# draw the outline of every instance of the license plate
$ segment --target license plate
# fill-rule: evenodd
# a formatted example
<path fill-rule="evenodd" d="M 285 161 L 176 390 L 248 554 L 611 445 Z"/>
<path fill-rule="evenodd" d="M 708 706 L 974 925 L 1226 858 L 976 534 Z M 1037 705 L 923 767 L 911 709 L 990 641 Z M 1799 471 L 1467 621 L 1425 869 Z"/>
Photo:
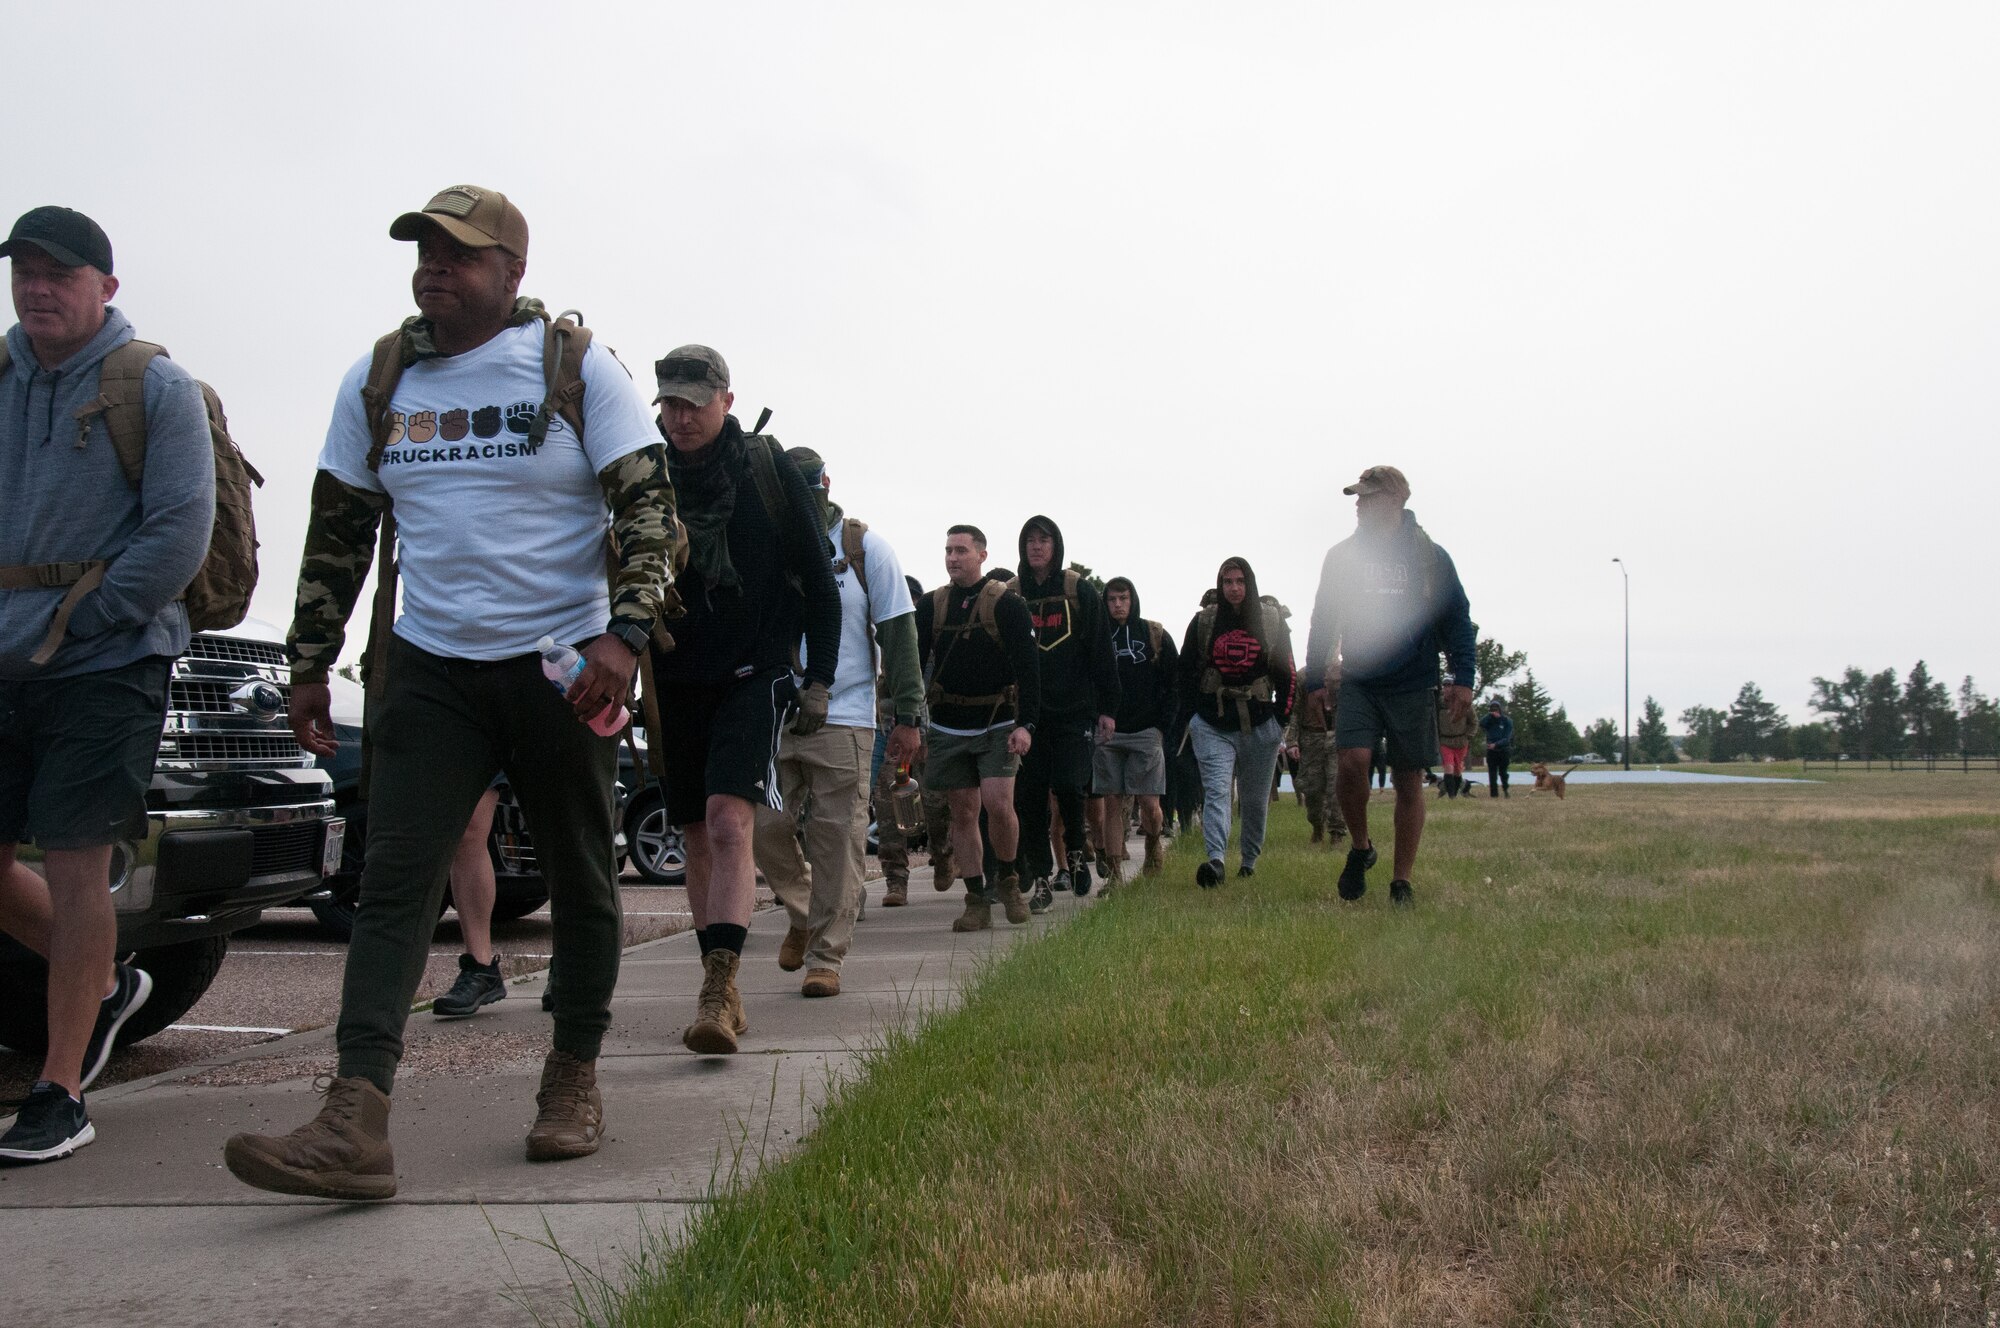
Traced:
<path fill-rule="evenodd" d="M 321 871 L 323 877 L 336 874 L 341 865 L 346 824 L 342 818 L 330 818 L 325 823 L 325 836 L 323 846 Z"/>

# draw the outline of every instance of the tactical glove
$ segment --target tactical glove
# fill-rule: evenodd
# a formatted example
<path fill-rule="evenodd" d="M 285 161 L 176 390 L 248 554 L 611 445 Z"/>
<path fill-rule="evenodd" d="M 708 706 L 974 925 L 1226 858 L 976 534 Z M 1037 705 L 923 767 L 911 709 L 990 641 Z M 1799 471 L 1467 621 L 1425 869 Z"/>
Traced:
<path fill-rule="evenodd" d="M 797 696 L 798 713 L 790 730 L 797 736 L 808 736 L 821 730 L 827 722 L 830 696 L 827 685 L 817 681 L 807 683 Z"/>

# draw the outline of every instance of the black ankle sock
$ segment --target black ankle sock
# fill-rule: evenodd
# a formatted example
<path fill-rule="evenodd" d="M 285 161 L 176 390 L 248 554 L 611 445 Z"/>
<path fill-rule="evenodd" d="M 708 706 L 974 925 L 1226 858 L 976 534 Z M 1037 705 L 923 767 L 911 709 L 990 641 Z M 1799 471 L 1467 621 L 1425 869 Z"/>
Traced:
<path fill-rule="evenodd" d="M 999 870 L 997 874 L 1002 875 L 1017 874 L 1017 860 L 1000 860 L 996 859 L 996 863 Z"/>
<path fill-rule="evenodd" d="M 968 891 L 974 894 L 984 893 L 984 880 L 983 875 L 974 875 L 962 878 Z"/>
<path fill-rule="evenodd" d="M 497 963 L 498 955 L 496 950 L 490 960 L 483 964 L 474 961 L 475 967 L 487 972 L 498 973 Z M 471 958 L 470 952 L 467 952 L 466 957 Z"/>
<path fill-rule="evenodd" d="M 747 926 L 721 923 L 712 923 L 708 929 L 711 949 L 727 950 L 740 955 L 747 938 L 748 930 Z"/>
<path fill-rule="evenodd" d="M 713 942 L 710 935 L 710 928 L 696 928 L 695 933 L 701 955 L 705 956 L 713 947 Z"/>

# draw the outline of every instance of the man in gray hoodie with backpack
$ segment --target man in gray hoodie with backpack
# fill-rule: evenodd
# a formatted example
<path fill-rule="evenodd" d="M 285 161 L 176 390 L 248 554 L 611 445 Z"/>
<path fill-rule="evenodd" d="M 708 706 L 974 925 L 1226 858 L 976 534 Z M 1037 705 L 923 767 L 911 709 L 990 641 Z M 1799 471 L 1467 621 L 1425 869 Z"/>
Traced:
<path fill-rule="evenodd" d="M 200 385 L 155 348 L 135 343 L 132 325 L 110 302 L 118 290 L 109 239 L 93 220 L 71 209 L 41 206 L 18 219 L 4 244 L 17 318 L 0 357 L 0 493 L 6 493 L 7 520 L 0 522 L 0 929 L 48 958 L 48 1048 L 42 1071 L 0 1144 L 0 1163 L 52 1161 L 95 1139 L 81 1093 L 107 1061 L 117 1031 L 151 992 L 147 974 L 115 961 L 116 919 L 108 887 L 112 846 L 147 834 L 145 797 L 162 732 L 171 664 L 189 643 L 188 614 L 178 599 L 208 555 L 215 505 L 214 460 Z M 116 446 L 106 404 L 115 400 L 125 436 L 144 438 L 132 472 Z M 32 842 L 42 853 L 43 875 L 18 861 L 19 847 Z"/>

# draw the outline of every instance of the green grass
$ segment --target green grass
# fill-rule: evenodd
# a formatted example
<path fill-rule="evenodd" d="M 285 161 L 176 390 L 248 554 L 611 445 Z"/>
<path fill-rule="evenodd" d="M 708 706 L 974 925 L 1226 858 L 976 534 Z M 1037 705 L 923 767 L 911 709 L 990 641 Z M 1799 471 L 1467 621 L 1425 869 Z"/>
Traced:
<path fill-rule="evenodd" d="M 717 1201 L 678 1244 L 656 1248 L 593 1317 L 630 1324 L 1424 1324 L 1451 1323 L 1844 1324 L 1988 1323 L 2000 1238 L 2000 1134 L 1994 1121 L 2000 960 L 2000 783 L 1907 773 L 1802 785 L 1582 788 L 1570 796 L 1434 804 L 1412 913 L 1388 909 L 1386 861 L 1359 907 L 1334 900 L 1338 855 L 1308 848 L 1296 808 L 1274 809 L 1272 845 L 1254 881 L 1197 891 L 1190 844 L 1160 881 L 1138 883 L 993 967 L 962 1007 L 892 1045 L 835 1095 L 799 1154 Z"/>

